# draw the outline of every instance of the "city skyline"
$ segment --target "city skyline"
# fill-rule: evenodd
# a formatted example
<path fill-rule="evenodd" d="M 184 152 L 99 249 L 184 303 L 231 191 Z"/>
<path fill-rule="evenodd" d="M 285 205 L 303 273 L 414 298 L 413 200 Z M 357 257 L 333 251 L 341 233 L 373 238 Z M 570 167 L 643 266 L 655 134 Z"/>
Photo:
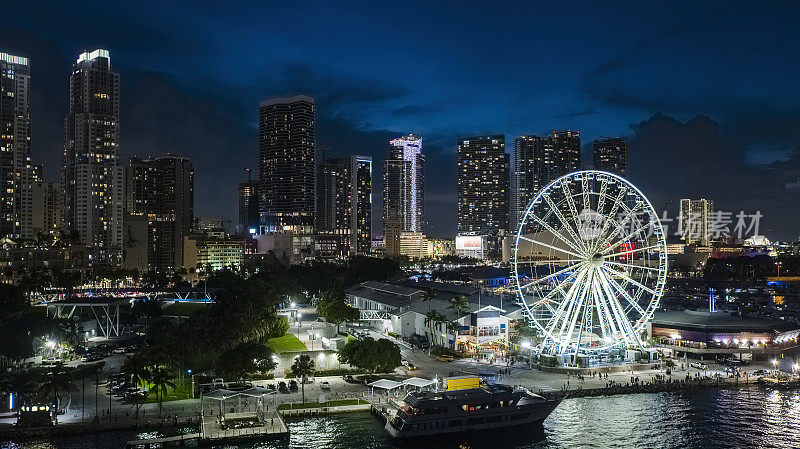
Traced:
<path fill-rule="evenodd" d="M 257 139 L 253 114 L 260 99 L 305 93 L 318 99 L 318 145 L 331 147 L 330 157 L 366 153 L 381 167 L 386 140 L 412 132 L 424 135 L 429 165 L 440 169 L 425 189 L 432 235 L 453 235 L 456 223 L 455 141 L 458 136 L 503 133 L 509 138 L 564 129 L 580 129 L 583 140 L 583 159 L 590 160 L 590 142 L 603 136 L 628 137 L 629 177 L 660 204 L 687 196 L 713 197 L 726 210 L 763 210 L 766 233 L 785 239 L 797 237 L 791 223 L 782 213 L 782 203 L 798 195 L 797 131 L 791 126 L 793 97 L 787 81 L 797 69 L 794 60 L 772 67 L 777 51 L 767 45 L 775 32 L 770 23 L 786 19 L 773 8 L 732 7 L 709 4 L 692 13 L 678 12 L 633 23 L 625 18 L 643 11 L 594 11 L 598 17 L 622 21 L 629 28 L 604 36 L 613 50 L 581 51 L 553 71 L 538 73 L 527 63 L 495 80 L 484 70 L 458 80 L 453 88 L 439 89 L 448 74 L 464 64 L 451 59 L 437 63 L 424 53 L 416 66 L 425 70 L 385 72 L 385 58 L 362 47 L 352 47 L 352 56 L 370 55 L 377 63 L 363 73 L 354 71 L 357 58 L 301 57 L 297 50 L 330 49 L 341 55 L 344 39 L 323 43 L 293 33 L 283 42 L 295 56 L 276 50 L 277 39 L 257 49 L 246 41 L 237 42 L 236 53 L 260 54 L 277 65 L 265 76 L 262 62 L 239 62 L 205 71 L 192 70 L 230 45 L 210 46 L 208 52 L 189 52 L 173 61 L 164 58 L 165 50 L 186 47 L 186 37 L 159 24 L 147 24 L 163 39 L 130 45 L 120 36 L 146 20 L 134 5 L 125 11 L 102 8 L 79 18 L 70 10 L 53 10 L 81 22 L 103 13 L 120 27 L 82 33 L 21 10 L 17 27 L 33 26 L 43 31 L 36 36 L 18 27 L 1 32 L 5 52 L 30 58 L 32 74 L 32 158 L 45 166 L 45 180 L 55 180 L 64 136 L 61 121 L 66 111 L 63 95 L 71 58 L 83 49 L 108 48 L 122 77 L 122 117 L 120 157 L 177 154 L 192 158 L 199 172 L 198 181 L 198 194 L 211 199 L 198 205 L 198 214 L 236 217 L 236 185 L 242 181 L 242 168 L 255 166 L 253 154 Z M 714 36 L 714 32 L 738 28 L 743 23 L 762 31 L 754 41 L 735 43 L 745 49 L 743 61 Z M 537 35 L 548 30 L 543 27 L 506 46 L 539 45 L 538 50 L 549 53 L 572 48 L 581 40 L 545 41 L 535 45 Z M 691 71 L 679 62 L 696 60 L 700 56 L 711 58 L 714 67 L 731 66 L 726 61 L 737 61 L 726 83 L 708 83 L 718 72 L 695 62 Z M 493 36 L 475 48 L 495 48 L 506 58 L 512 53 Z M 236 8 L 209 32 L 209 38 L 218 37 L 222 27 L 244 11 Z M 446 29 L 458 26 L 434 9 L 423 20 L 440 20 Z M 656 70 L 682 81 L 681 90 L 670 89 Z M 201 21 L 209 13 L 201 8 L 192 11 L 185 24 Z M 335 13 L 353 21 L 363 13 L 344 7 Z M 756 78 L 749 66 L 765 68 L 775 79 Z M 422 47 L 415 38 L 398 50 L 404 55 Z M 458 98 L 452 89 L 472 88 L 473 95 Z M 720 101 L 720 95 L 734 87 L 740 96 Z M 563 10 L 543 9 L 542 18 L 569 11 L 569 4 Z M 769 108 L 757 100 L 765 95 L 779 99 Z M 389 44 L 395 39 L 366 30 Z M 459 12 L 468 23 L 475 20 L 466 10 Z M 298 14 L 290 6 L 281 6 L 281 13 Z M 740 180 L 731 184 L 717 182 L 722 178 Z M 215 161 L 218 151 L 231 156 Z M 313 11 L 313 22 L 326 11 Z M 380 179 L 376 179 L 375 192 L 381 194 Z M 325 27 L 344 26 L 329 20 Z M 222 193 L 218 186 L 230 186 Z"/>

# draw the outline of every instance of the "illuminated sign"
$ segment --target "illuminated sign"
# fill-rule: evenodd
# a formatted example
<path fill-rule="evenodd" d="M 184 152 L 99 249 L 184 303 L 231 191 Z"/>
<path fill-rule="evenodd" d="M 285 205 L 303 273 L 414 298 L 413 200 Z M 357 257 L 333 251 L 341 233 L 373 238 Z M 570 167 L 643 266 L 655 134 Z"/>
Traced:
<path fill-rule="evenodd" d="M 483 241 L 481 236 L 456 236 L 456 250 L 478 250 L 482 249 L 482 243 Z"/>

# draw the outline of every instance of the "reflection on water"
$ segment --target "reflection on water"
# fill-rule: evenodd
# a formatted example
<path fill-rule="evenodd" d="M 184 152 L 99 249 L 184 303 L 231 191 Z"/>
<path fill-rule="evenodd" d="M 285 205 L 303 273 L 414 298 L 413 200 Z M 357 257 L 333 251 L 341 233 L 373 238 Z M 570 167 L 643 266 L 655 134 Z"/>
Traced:
<path fill-rule="evenodd" d="M 482 433 L 397 442 L 390 439 L 377 419 L 366 412 L 288 421 L 291 436 L 288 440 L 240 442 L 232 445 L 217 445 L 212 447 L 230 449 L 345 449 L 349 448 L 382 449 L 483 449 L 616 448 L 800 448 L 800 392 L 767 390 L 754 387 L 740 390 L 710 390 L 685 393 L 640 394 L 597 398 L 570 399 L 563 402 L 542 426 L 516 428 Z M 126 440 L 146 437 L 149 433 L 118 432 L 86 436 L 61 437 L 39 441 L 0 443 L 0 449 L 37 449 L 124 448 Z"/>

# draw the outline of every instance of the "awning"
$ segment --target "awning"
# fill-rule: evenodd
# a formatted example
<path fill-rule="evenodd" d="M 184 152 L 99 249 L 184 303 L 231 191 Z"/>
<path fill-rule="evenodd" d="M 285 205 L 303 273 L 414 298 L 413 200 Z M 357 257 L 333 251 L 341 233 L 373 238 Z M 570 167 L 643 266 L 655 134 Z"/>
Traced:
<path fill-rule="evenodd" d="M 225 389 L 216 389 L 204 394 L 203 397 L 205 399 L 212 399 L 222 401 L 226 399 L 230 398 L 236 395 L 237 393 L 233 391 Z"/>
<path fill-rule="evenodd" d="M 426 379 L 415 377 L 404 380 L 402 383 L 406 386 L 410 386 L 414 387 L 421 388 L 432 385 L 436 384 L 436 381 L 430 379 Z"/>
<path fill-rule="evenodd" d="M 259 397 L 263 395 L 274 394 L 276 393 L 276 390 L 270 390 L 263 387 L 255 386 L 237 393 L 239 395 L 244 396 L 255 397 Z"/>
<path fill-rule="evenodd" d="M 367 385 L 373 388 L 375 388 L 388 390 L 392 390 L 403 386 L 402 383 L 386 379 L 380 379 L 380 380 L 373 382 Z"/>

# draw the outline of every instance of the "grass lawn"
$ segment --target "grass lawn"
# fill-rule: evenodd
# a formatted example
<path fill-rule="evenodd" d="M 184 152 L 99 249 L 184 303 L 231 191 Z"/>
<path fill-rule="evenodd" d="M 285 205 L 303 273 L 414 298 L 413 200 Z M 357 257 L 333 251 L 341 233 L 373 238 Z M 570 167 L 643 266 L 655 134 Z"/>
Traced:
<path fill-rule="evenodd" d="M 365 400 L 361 399 L 347 399 L 343 400 L 328 401 L 324 403 L 312 402 L 307 402 L 303 404 L 282 404 L 278 406 L 278 410 L 300 409 L 309 408 L 319 408 L 326 407 L 343 406 L 364 404 L 368 404 L 369 402 Z"/>
<path fill-rule="evenodd" d="M 308 350 L 307 346 L 294 335 L 289 333 L 287 333 L 280 337 L 269 339 L 269 344 L 277 353 L 288 352 L 306 351 Z"/>
<path fill-rule="evenodd" d="M 163 309 L 163 310 L 166 315 L 187 317 L 192 316 L 201 311 L 205 310 L 211 304 L 207 303 L 173 303 Z"/>
<path fill-rule="evenodd" d="M 164 398 L 164 402 L 191 398 L 191 389 L 192 383 L 190 377 L 184 377 L 183 380 L 179 379 L 174 379 L 173 382 L 176 386 L 175 390 L 167 386 L 168 393 Z M 155 392 L 151 392 L 148 396 L 146 402 L 149 403 L 157 403 Z M 147 383 L 146 387 L 151 390 L 153 384 Z"/>

